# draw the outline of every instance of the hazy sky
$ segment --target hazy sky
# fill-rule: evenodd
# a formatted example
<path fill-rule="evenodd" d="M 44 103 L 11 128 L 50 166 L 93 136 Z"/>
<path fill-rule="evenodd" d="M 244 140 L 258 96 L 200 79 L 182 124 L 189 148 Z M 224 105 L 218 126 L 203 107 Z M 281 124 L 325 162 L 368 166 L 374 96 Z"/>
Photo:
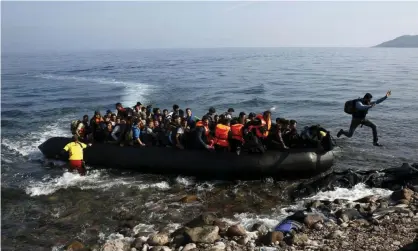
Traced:
<path fill-rule="evenodd" d="M 1 1 L 2 39 L 2 52 L 18 51 L 114 49 L 192 47 L 275 47 L 288 46 L 295 47 L 340 46 L 348 47 L 369 46 L 406 34 L 418 33 L 418 2 L 297 2 L 7 2 Z"/>

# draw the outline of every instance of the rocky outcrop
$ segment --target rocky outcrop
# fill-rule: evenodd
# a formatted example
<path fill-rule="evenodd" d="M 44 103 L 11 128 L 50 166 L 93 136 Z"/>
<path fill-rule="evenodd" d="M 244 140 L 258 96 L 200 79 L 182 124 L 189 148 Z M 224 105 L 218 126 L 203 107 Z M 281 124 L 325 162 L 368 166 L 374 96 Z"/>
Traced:
<path fill-rule="evenodd" d="M 125 250 L 134 251 L 193 251 L 197 250 L 214 251 L 256 250 L 257 247 L 262 247 L 266 250 L 321 250 L 350 250 L 367 251 L 372 250 L 392 251 L 403 250 L 416 250 L 417 244 L 416 239 L 418 232 L 418 193 L 410 189 L 398 189 L 388 198 L 380 198 L 376 196 L 368 196 L 352 202 L 340 199 L 332 201 L 314 201 L 307 203 L 303 210 L 296 211 L 285 219 L 294 226 L 290 231 L 285 228 L 276 228 L 282 231 L 273 231 L 260 222 L 255 224 L 248 230 L 240 224 L 229 225 L 212 214 L 203 214 L 189 222 L 171 234 L 160 232 L 152 234 L 148 237 L 140 236 L 136 238 L 123 238 L 109 241 L 102 246 L 101 251 Z M 75 241 L 73 247 L 83 247 Z M 401 200 L 407 204 L 398 204 Z M 224 233 L 220 236 L 221 228 Z"/>
<path fill-rule="evenodd" d="M 193 242 L 198 243 L 213 243 L 220 238 L 219 233 L 219 227 L 215 226 L 201 226 L 203 227 L 187 228 L 185 229 L 185 233 L 189 239 Z"/>

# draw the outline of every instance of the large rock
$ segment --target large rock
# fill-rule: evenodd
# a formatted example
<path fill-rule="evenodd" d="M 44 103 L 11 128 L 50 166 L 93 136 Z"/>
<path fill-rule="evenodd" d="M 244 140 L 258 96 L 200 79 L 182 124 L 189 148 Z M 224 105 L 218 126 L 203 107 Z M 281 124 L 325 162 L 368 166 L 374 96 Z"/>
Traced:
<path fill-rule="evenodd" d="M 168 234 L 164 233 L 157 233 L 152 235 L 148 238 L 147 243 L 152 246 L 163 246 L 167 244 L 170 240 Z"/>
<path fill-rule="evenodd" d="M 226 235 L 229 237 L 240 236 L 245 236 L 246 234 L 246 230 L 242 225 L 238 224 L 236 225 L 230 226 L 227 231 Z"/>
<path fill-rule="evenodd" d="M 379 198 L 379 196 L 375 195 L 371 195 L 364 197 L 360 199 L 354 201 L 354 202 L 363 203 L 375 203 Z"/>
<path fill-rule="evenodd" d="M 308 214 L 304 219 L 304 224 L 309 228 L 313 228 L 313 226 L 317 223 L 323 223 L 324 219 L 322 215 L 316 214 Z"/>
<path fill-rule="evenodd" d="M 227 223 L 218 219 L 215 219 L 213 222 L 213 226 L 217 226 L 219 227 L 219 231 L 220 235 L 224 236 L 225 235 L 228 228 Z"/>
<path fill-rule="evenodd" d="M 393 192 L 390 197 L 393 201 L 397 201 L 405 199 L 406 200 L 410 201 L 414 193 L 411 189 L 405 188 L 404 189 L 396 191 Z"/>
<path fill-rule="evenodd" d="M 199 199 L 197 195 L 187 195 L 183 197 L 179 200 L 184 203 L 189 203 L 199 200 Z"/>
<path fill-rule="evenodd" d="M 203 214 L 202 214 L 197 217 L 189 222 L 185 224 L 185 226 L 190 228 L 199 227 L 206 225 L 213 225 L 214 221 L 218 219 L 217 218 L 214 214 L 210 213 L 205 213 Z"/>
<path fill-rule="evenodd" d="M 123 239 L 114 239 L 116 240 L 111 240 L 106 242 L 102 247 L 100 250 L 101 251 L 130 251 L 131 247 L 131 243 Z"/>
<path fill-rule="evenodd" d="M 223 242 L 216 242 L 218 243 L 214 243 L 216 244 L 204 250 L 209 251 L 221 251 L 225 250 L 226 246 Z"/>
<path fill-rule="evenodd" d="M 273 243 L 279 242 L 283 240 L 284 238 L 284 234 L 282 232 L 278 231 L 274 231 L 272 232 L 268 232 L 264 237 L 263 235 L 260 239 L 260 242 L 265 245 L 271 245 Z"/>
<path fill-rule="evenodd" d="M 78 241 L 74 241 L 72 242 L 66 247 L 66 251 L 78 251 L 85 250 L 85 245 Z"/>
<path fill-rule="evenodd" d="M 343 222 L 352 221 L 350 220 L 358 219 L 362 218 L 361 214 L 355 209 L 339 209 L 335 214 L 336 217 L 342 219 Z"/>
<path fill-rule="evenodd" d="M 309 208 L 318 208 L 322 206 L 323 204 L 322 202 L 318 200 L 313 200 L 315 201 L 312 201 L 306 204 L 306 207 Z"/>
<path fill-rule="evenodd" d="M 185 233 L 192 242 L 199 243 L 213 243 L 220 238 L 219 233 L 219 227 L 217 226 L 203 226 L 201 227 L 187 228 L 185 229 Z"/>
<path fill-rule="evenodd" d="M 258 232 L 259 235 L 264 235 L 268 233 L 269 232 L 269 228 L 263 223 L 256 223 L 252 226 L 251 231 L 254 232 Z"/>
<path fill-rule="evenodd" d="M 305 212 L 301 210 L 300 211 L 296 211 L 293 215 L 287 217 L 288 220 L 292 220 L 297 221 L 301 223 L 303 223 L 306 216 Z"/>
<path fill-rule="evenodd" d="M 151 251 L 171 251 L 171 249 L 169 247 L 165 246 L 155 246 L 153 247 L 152 247 Z"/>
<path fill-rule="evenodd" d="M 307 235 L 305 234 L 294 234 L 289 240 L 290 243 L 287 244 L 292 245 L 302 246 L 306 243 L 307 243 L 309 239 Z"/>
<path fill-rule="evenodd" d="M 141 250 L 143 246 L 147 241 L 147 239 L 148 238 L 140 236 L 142 237 L 140 237 L 136 238 L 132 244 L 131 246 L 132 248 L 136 248 L 137 250 Z"/>
<path fill-rule="evenodd" d="M 188 243 L 190 244 L 185 245 L 183 249 L 181 250 L 184 251 L 188 251 L 192 250 L 196 248 L 196 244 L 192 243 Z"/>

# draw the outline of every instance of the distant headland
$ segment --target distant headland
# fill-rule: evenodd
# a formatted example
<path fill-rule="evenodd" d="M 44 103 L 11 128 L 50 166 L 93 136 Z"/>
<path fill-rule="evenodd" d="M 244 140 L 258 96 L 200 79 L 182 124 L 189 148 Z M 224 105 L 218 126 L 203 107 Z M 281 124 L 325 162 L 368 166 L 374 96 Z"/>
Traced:
<path fill-rule="evenodd" d="M 384 47 L 403 48 L 418 48 L 418 35 L 403 35 L 392 40 L 384 42 L 378 45 L 374 46 L 375 47 Z"/>

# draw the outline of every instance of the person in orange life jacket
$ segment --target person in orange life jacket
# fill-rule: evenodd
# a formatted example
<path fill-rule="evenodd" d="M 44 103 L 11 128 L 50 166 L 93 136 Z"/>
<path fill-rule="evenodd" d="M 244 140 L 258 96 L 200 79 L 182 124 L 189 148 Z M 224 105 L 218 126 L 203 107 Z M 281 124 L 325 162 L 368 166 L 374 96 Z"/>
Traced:
<path fill-rule="evenodd" d="M 120 118 L 125 118 L 125 119 L 129 116 L 133 116 L 134 111 L 132 110 L 134 109 L 128 108 L 130 107 L 124 108 L 121 103 L 116 103 L 115 105 L 117 112 L 118 110 L 117 116 L 122 117 Z"/>
<path fill-rule="evenodd" d="M 207 116 L 203 116 L 201 121 L 198 121 L 196 124 L 195 133 L 194 138 L 195 136 L 194 143 L 194 148 L 199 149 L 203 149 L 212 150 L 214 149 L 213 144 L 213 140 L 210 139 L 209 123 L 209 119 Z"/>
<path fill-rule="evenodd" d="M 216 125 L 215 134 L 215 141 L 214 139 L 215 145 L 215 149 L 218 151 L 229 151 L 230 149 L 229 140 L 231 137 L 230 119 L 224 118 L 221 123 L 220 123 Z"/>
<path fill-rule="evenodd" d="M 265 111 L 262 116 L 261 114 L 260 114 L 256 116 L 256 120 L 260 121 L 259 122 L 259 124 L 252 127 L 253 128 L 255 128 L 255 132 L 257 137 L 261 139 L 266 139 L 268 136 L 269 131 L 271 128 L 271 112 L 269 111 Z"/>
<path fill-rule="evenodd" d="M 69 167 L 70 171 L 76 170 L 77 171 L 82 175 L 84 175 L 86 171 L 84 166 L 83 151 L 87 146 L 87 145 L 79 141 L 79 137 L 76 135 L 73 136 L 73 141 L 67 144 L 63 149 L 61 153 L 62 154 L 63 154 L 68 151 L 69 155 Z M 91 146 L 91 144 L 88 145 Z"/>
<path fill-rule="evenodd" d="M 231 139 L 229 140 L 231 148 L 231 151 L 233 151 L 237 153 L 239 156 L 242 147 L 244 143 L 243 130 L 244 125 L 240 123 L 235 119 L 231 121 Z"/>

